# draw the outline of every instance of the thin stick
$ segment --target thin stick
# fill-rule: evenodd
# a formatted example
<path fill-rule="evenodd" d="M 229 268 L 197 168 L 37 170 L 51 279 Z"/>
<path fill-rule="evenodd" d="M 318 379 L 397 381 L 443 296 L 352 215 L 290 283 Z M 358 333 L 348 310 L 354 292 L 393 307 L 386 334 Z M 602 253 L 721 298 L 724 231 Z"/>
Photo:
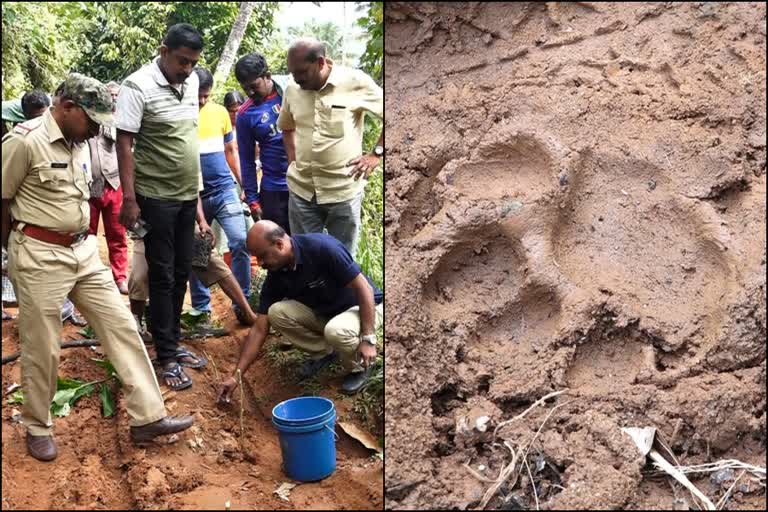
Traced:
<path fill-rule="evenodd" d="M 503 468 L 501 475 L 497 482 L 488 489 L 485 494 L 478 509 L 476 510 L 484 510 L 488 503 L 493 497 L 499 489 L 513 473 L 516 465 L 517 455 L 515 451 L 509 443 L 505 440 L 504 444 L 510 451 L 512 455 L 512 461 L 507 466 Z M 514 486 L 517 477 L 512 482 L 510 487 Z"/>
<path fill-rule="evenodd" d="M 242 382 L 242 377 L 241 370 L 238 368 L 236 371 L 236 375 L 240 391 L 240 429 L 241 437 L 240 435 L 241 445 L 241 449 L 244 435 L 244 394 Z"/>
<path fill-rule="evenodd" d="M 744 475 L 748 471 L 744 470 L 731 485 L 722 498 L 718 502 L 716 506 L 719 511 L 725 504 L 733 489 L 736 484 Z"/>
<path fill-rule="evenodd" d="M 483 482 L 488 483 L 496 483 L 497 480 L 494 480 L 486 477 L 482 475 L 470 467 L 468 463 L 464 463 L 463 466 L 468 472 L 477 479 Z"/>
<path fill-rule="evenodd" d="M 207 359 L 211 362 L 214 373 L 214 376 L 217 382 L 220 380 L 218 371 L 215 362 L 211 356 L 203 349 L 203 352 Z"/>
<path fill-rule="evenodd" d="M 497 435 L 497 433 L 500 428 L 509 424 L 522 418 L 534 408 L 542 403 L 548 399 L 566 392 L 569 391 L 567 388 L 562 390 L 551 393 L 546 395 L 535 402 L 527 409 L 520 414 L 508 420 L 502 422 L 498 424 L 494 430 L 494 439 Z"/>
<path fill-rule="evenodd" d="M 569 404 L 573 402 L 573 400 L 562 404 L 560 404 L 554 407 L 547 415 L 534 436 L 531 441 L 527 445 L 523 456 L 523 460 L 525 460 L 529 449 L 533 444 L 541 431 L 543 427 L 548 420 L 557 409 L 561 407 Z"/>
<path fill-rule="evenodd" d="M 540 510 L 538 497 L 533 479 L 527 459 L 523 459 L 524 462 L 527 469 L 527 470 L 533 491 L 535 499 L 536 505 L 536 510 Z"/>
<path fill-rule="evenodd" d="M 687 477 L 668 462 L 659 452 L 652 448 L 648 455 L 653 460 L 665 471 L 692 492 L 705 506 L 707 510 L 716 510 L 715 505 L 697 488 L 689 481 Z"/>

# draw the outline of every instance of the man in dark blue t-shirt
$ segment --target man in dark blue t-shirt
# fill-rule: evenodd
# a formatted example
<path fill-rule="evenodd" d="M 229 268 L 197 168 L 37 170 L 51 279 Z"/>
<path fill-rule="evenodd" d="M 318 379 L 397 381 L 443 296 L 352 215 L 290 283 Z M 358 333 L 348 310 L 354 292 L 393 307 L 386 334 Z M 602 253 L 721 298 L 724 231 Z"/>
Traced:
<path fill-rule="evenodd" d="M 270 221 L 259 221 L 250 229 L 247 240 L 248 247 L 268 273 L 262 289 L 256 322 L 242 348 L 236 371 L 245 372 L 256 358 L 265 340 L 271 324 L 296 347 L 308 353 L 310 357 L 300 372 L 300 378 L 309 378 L 338 357 L 347 372 L 341 390 L 349 395 L 358 392 L 369 377 L 376 355 L 375 326 L 381 323 L 383 310 L 383 294 L 361 270 L 342 243 L 330 235 L 319 233 L 290 236 L 278 225 Z M 219 399 L 228 402 L 237 384 L 234 376 L 226 379 L 220 384 Z"/>

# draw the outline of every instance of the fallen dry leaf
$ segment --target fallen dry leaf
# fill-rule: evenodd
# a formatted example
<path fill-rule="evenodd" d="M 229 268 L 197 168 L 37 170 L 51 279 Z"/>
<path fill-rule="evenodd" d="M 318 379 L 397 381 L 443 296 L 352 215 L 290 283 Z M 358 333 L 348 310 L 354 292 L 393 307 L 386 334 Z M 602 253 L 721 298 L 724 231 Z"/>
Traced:
<path fill-rule="evenodd" d="M 338 422 L 338 426 L 351 437 L 357 440 L 367 448 L 380 453 L 382 449 L 379 444 L 377 439 L 372 435 L 366 431 L 349 422 Z"/>

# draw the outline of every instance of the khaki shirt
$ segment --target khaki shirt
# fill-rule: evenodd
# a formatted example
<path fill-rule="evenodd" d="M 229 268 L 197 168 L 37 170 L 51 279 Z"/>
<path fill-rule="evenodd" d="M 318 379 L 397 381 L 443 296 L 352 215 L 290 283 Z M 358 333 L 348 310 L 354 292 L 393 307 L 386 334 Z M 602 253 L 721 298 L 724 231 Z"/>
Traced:
<path fill-rule="evenodd" d="M 89 187 L 92 180 L 90 165 L 90 155 L 86 144 L 68 144 L 49 110 L 43 116 L 18 125 L 2 139 L 2 199 L 10 199 L 10 211 L 14 220 L 66 233 L 79 233 L 88 229 L 90 220 Z"/>
<path fill-rule="evenodd" d="M 351 168 L 346 163 L 361 155 L 365 111 L 381 118 L 383 114 L 383 92 L 373 79 L 361 71 L 334 64 L 328 60 L 333 65 L 325 85 L 319 91 L 303 90 L 292 80 L 287 84 L 278 123 L 280 130 L 296 130 L 296 161 L 289 166 L 287 176 L 289 190 L 309 202 L 315 194 L 319 205 L 350 200 L 364 187 L 365 182 L 347 176 Z"/>

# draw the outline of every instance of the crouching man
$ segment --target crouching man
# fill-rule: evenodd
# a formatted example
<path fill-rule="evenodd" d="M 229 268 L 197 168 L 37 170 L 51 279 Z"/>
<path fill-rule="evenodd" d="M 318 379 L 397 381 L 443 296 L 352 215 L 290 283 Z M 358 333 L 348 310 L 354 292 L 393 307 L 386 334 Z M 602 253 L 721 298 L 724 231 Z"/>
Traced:
<path fill-rule="evenodd" d="M 324 367 L 338 359 L 347 372 L 341 389 L 344 393 L 353 394 L 360 390 L 368 379 L 377 354 L 375 327 L 381 323 L 383 314 L 383 295 L 363 273 L 343 244 L 330 235 L 318 233 L 288 236 L 281 227 L 270 221 L 263 220 L 256 223 L 248 233 L 247 244 L 250 251 L 268 272 L 261 294 L 256 323 L 251 329 L 241 351 L 238 364 L 233 375 L 219 385 L 219 401 L 228 402 L 237 385 L 235 374 L 246 371 L 259 354 L 271 325 L 296 347 L 310 355 L 300 372 L 300 378 L 307 379 Z"/>

